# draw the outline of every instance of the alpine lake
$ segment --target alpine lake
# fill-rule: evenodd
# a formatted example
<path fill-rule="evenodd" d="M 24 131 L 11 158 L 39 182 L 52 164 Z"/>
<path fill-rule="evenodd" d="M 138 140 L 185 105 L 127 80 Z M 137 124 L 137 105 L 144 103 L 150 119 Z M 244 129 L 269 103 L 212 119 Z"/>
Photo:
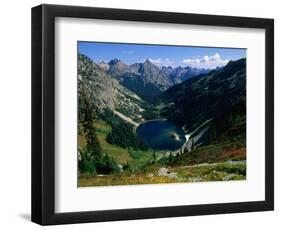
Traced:
<path fill-rule="evenodd" d="M 165 120 L 152 120 L 140 124 L 137 128 L 136 130 L 138 138 L 142 140 L 148 147 L 155 150 L 166 151 L 174 151 L 181 148 L 186 141 L 185 134 L 184 130 L 173 123 L 169 121 Z"/>

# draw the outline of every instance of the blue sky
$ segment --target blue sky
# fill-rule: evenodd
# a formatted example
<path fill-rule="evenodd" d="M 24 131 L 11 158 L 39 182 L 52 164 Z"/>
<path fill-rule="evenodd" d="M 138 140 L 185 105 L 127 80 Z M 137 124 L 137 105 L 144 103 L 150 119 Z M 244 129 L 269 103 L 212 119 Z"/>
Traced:
<path fill-rule="evenodd" d="M 86 55 L 96 62 L 104 61 L 107 62 L 115 58 L 120 59 L 128 65 L 138 62 L 142 62 L 147 59 L 159 66 L 170 66 L 175 67 L 180 65 L 185 67 L 186 65 L 199 68 L 215 68 L 218 66 L 225 66 L 229 60 L 236 60 L 246 56 L 246 49 L 220 48 L 178 46 L 145 45 L 141 44 L 104 43 L 95 42 L 78 42 L 78 52 Z"/>

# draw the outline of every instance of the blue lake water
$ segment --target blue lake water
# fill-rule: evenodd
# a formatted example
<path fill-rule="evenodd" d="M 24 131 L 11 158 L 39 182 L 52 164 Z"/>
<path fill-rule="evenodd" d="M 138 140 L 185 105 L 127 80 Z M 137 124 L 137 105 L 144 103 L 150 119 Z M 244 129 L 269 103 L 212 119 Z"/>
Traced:
<path fill-rule="evenodd" d="M 139 125 L 136 130 L 138 138 L 142 139 L 147 146 L 153 149 L 158 150 L 168 150 L 173 151 L 178 149 L 182 147 L 186 140 L 184 131 L 173 123 L 166 120 L 153 120 L 151 121 L 145 122 Z"/>

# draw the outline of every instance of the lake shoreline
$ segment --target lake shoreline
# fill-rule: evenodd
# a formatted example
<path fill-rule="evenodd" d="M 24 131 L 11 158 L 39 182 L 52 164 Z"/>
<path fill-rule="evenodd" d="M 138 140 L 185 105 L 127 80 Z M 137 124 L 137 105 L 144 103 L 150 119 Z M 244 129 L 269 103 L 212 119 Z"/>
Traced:
<path fill-rule="evenodd" d="M 185 133 L 183 129 L 175 124 L 175 123 L 164 118 L 165 119 L 155 119 L 147 121 L 142 123 L 137 127 L 136 131 L 138 138 L 142 139 L 148 147 L 156 151 L 175 151 L 180 150 L 182 146 L 186 143 Z"/>

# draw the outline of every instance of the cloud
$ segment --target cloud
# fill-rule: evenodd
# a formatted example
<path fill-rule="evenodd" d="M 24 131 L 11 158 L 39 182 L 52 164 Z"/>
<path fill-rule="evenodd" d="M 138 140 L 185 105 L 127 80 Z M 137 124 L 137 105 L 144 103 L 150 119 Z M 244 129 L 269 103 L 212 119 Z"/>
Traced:
<path fill-rule="evenodd" d="M 163 59 L 159 58 L 153 59 L 149 58 L 149 62 L 150 61 L 154 64 L 160 66 L 168 66 L 173 65 L 174 61 L 173 61 L 168 58 Z"/>
<path fill-rule="evenodd" d="M 209 68 L 214 69 L 212 68 L 220 67 L 226 65 L 229 61 L 230 60 L 225 60 L 221 59 L 220 55 L 217 53 L 211 56 L 207 56 L 207 55 L 200 58 L 184 59 L 182 61 L 183 64 L 193 67 L 200 68 Z"/>
<path fill-rule="evenodd" d="M 129 50 L 125 50 L 121 52 L 124 54 L 130 55 L 135 53 L 134 52 L 134 51 Z"/>
<path fill-rule="evenodd" d="M 162 61 L 162 59 L 161 58 L 153 59 L 149 58 L 149 61 L 153 63 L 153 64 L 160 65 L 160 64 Z"/>

